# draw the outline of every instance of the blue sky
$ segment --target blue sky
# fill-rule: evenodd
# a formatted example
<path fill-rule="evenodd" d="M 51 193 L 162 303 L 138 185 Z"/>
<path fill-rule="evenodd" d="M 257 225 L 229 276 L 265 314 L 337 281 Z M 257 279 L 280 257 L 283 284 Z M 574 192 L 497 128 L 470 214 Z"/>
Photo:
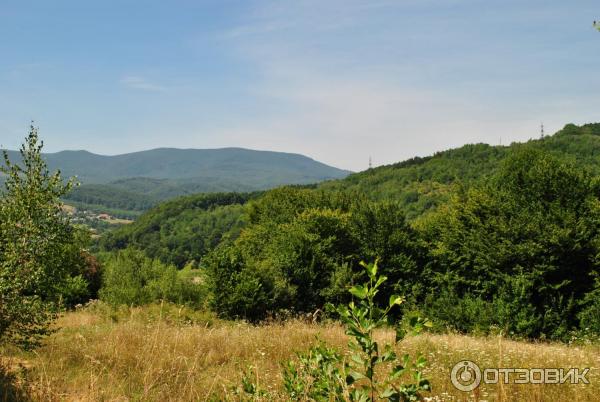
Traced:
<path fill-rule="evenodd" d="M 0 146 L 15 149 L 24 137 L 30 120 L 34 118 L 49 152 L 65 149 L 86 149 L 95 153 L 115 154 L 159 147 L 208 148 L 232 146 L 302 153 L 331 165 L 354 170 L 365 169 L 371 155 L 376 166 L 473 142 L 504 143 L 537 137 L 541 121 L 551 133 L 569 122 L 582 123 L 600 120 L 600 32 L 592 30 L 592 21 L 600 18 L 600 4 L 596 1 L 353 0 L 287 1 L 111 1 L 54 1 L 1 0 L 0 13 Z"/>

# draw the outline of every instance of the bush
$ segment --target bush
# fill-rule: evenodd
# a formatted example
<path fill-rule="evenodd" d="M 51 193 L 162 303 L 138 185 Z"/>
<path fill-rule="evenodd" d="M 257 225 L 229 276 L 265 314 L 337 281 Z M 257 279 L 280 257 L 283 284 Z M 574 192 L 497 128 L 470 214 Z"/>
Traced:
<path fill-rule="evenodd" d="M 578 316 L 580 323 L 579 328 L 585 331 L 590 331 L 596 335 L 600 334 L 600 279 L 596 274 L 595 281 L 595 287 L 591 292 L 587 293 L 581 303 L 582 304 L 582 308 Z"/>
<path fill-rule="evenodd" d="M 204 301 L 204 287 L 202 283 L 197 284 L 182 276 L 174 266 L 162 264 L 159 260 L 147 258 L 143 252 L 133 249 L 126 249 L 110 255 L 104 263 L 102 275 L 102 286 L 99 292 L 100 299 L 112 305 L 141 305 L 161 300 L 182 304 L 201 306 Z"/>

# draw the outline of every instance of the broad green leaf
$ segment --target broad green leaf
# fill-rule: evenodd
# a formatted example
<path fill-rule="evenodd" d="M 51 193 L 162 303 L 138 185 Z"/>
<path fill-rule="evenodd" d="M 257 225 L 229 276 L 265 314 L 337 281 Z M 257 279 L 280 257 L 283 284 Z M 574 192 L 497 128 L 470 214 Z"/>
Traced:
<path fill-rule="evenodd" d="M 375 262 L 368 267 L 369 273 L 369 275 L 373 278 L 377 275 L 378 269 L 378 264 L 377 259 Z"/>
<path fill-rule="evenodd" d="M 395 352 L 393 351 L 386 351 L 381 357 L 381 361 L 384 362 L 395 360 L 397 357 Z"/>
<path fill-rule="evenodd" d="M 375 285 L 374 284 L 374 288 L 377 288 L 388 279 L 386 276 L 380 276 L 377 281 Z"/>
<path fill-rule="evenodd" d="M 389 306 L 391 307 L 395 305 L 399 305 L 403 303 L 404 302 L 404 298 L 402 296 L 396 295 L 391 295 L 389 301 Z"/>
<path fill-rule="evenodd" d="M 358 381 L 362 379 L 366 378 L 364 375 L 354 370 L 350 370 L 352 371 L 348 372 L 348 377 L 351 377 L 354 381 Z"/>
<path fill-rule="evenodd" d="M 350 288 L 349 292 L 356 297 L 360 299 L 364 299 L 367 297 L 368 291 L 366 288 L 360 285 L 357 285 Z"/>
<path fill-rule="evenodd" d="M 351 356 L 351 360 L 360 365 L 363 366 L 365 365 L 365 362 L 360 355 L 356 354 L 352 354 Z"/>
<path fill-rule="evenodd" d="M 404 366 L 400 365 L 398 365 L 393 368 L 389 377 L 390 380 L 393 381 L 400 377 L 402 375 L 403 375 L 406 370 Z"/>

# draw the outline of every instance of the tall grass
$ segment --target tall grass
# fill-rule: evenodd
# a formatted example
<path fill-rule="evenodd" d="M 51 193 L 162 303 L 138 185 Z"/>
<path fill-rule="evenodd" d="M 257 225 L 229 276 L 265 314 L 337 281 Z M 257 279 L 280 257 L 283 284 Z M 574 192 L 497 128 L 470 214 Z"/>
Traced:
<path fill-rule="evenodd" d="M 171 305 L 158 305 L 112 311 L 101 304 L 64 315 L 57 324 L 60 328 L 37 352 L 27 353 L 2 349 L 2 369 L 0 373 L 1 400 L 17 400 L 25 394 L 35 401 L 183 401 L 235 399 L 230 390 L 239 384 L 243 373 L 250 366 L 254 367 L 255 380 L 263 388 L 277 392 L 281 390 L 280 362 L 293 357 L 295 352 L 305 350 L 317 343 L 316 335 L 329 344 L 344 350 L 348 341 L 341 326 L 333 323 L 317 324 L 298 320 L 254 326 L 241 322 L 222 322 L 206 313 L 198 313 Z M 424 374 L 431 380 L 433 391 L 429 400 L 442 401 L 458 400 L 521 401 L 597 401 L 600 394 L 600 378 L 597 367 L 600 361 L 600 345 L 572 346 L 557 344 L 516 342 L 497 337 L 471 337 L 451 334 L 441 335 L 426 334 L 407 338 L 400 344 L 400 350 L 413 354 L 424 353 L 429 362 Z M 464 359 L 472 360 L 485 367 L 592 367 L 589 385 L 524 385 L 509 384 L 501 387 L 484 385 L 469 394 L 455 390 L 450 381 L 450 370 L 455 363 Z M 393 332 L 381 331 L 376 335 L 381 339 L 394 337 Z"/>

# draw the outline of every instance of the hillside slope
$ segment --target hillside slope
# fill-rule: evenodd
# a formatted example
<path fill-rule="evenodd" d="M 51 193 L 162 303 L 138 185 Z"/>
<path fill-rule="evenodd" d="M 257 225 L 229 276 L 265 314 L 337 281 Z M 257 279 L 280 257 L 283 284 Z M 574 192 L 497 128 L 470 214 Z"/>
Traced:
<path fill-rule="evenodd" d="M 409 218 L 414 218 L 445 201 L 454 187 L 458 185 L 468 185 L 474 181 L 480 180 L 495 173 L 501 161 L 518 148 L 528 146 L 545 150 L 572 159 L 595 174 L 600 174 L 600 122 L 581 126 L 568 124 L 554 135 L 522 143 L 513 143 L 507 146 L 493 146 L 486 144 L 469 144 L 455 149 L 439 152 L 427 157 L 418 157 L 390 165 L 383 166 L 352 174 L 341 180 L 329 181 L 321 184 L 319 188 L 331 190 L 351 190 L 364 192 L 374 199 L 392 199 L 403 203 Z"/>
<path fill-rule="evenodd" d="M 101 240 L 102 248 L 109 250 L 122 249 L 131 246 L 143 249 L 151 258 L 158 258 L 167 263 L 174 264 L 180 268 L 191 261 L 196 265 L 206 253 L 217 245 L 226 234 L 235 236 L 244 225 L 243 216 L 243 205 L 251 199 L 258 197 L 261 193 L 213 193 L 211 194 L 199 194 L 182 197 L 162 203 L 146 212 L 130 225 L 123 226 L 111 232 L 106 233 Z"/>

